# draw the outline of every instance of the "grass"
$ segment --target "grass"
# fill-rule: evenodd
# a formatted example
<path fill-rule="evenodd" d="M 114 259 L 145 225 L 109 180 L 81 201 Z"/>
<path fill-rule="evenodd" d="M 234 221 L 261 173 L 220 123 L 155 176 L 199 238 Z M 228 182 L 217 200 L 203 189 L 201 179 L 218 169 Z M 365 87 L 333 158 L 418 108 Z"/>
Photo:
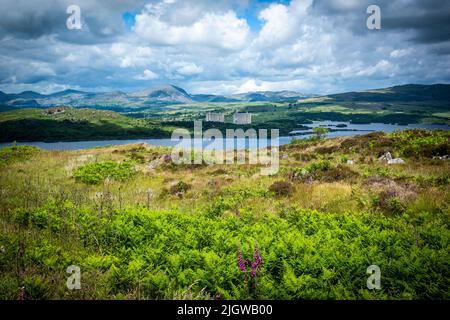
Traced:
<path fill-rule="evenodd" d="M 39 151 L 39 149 L 35 147 L 29 146 L 18 147 L 15 145 L 3 148 L 0 149 L 0 165 L 11 164 L 16 162 L 25 160 L 30 158 Z"/>
<path fill-rule="evenodd" d="M 411 131 L 391 134 L 373 134 L 352 138 L 314 139 L 281 147 L 280 172 L 274 176 L 261 176 L 259 168 L 251 165 L 177 166 L 163 163 L 151 169 L 147 164 L 171 152 L 166 148 L 137 145 L 115 146 L 77 151 L 26 151 L 28 147 L 15 147 L 15 154 L 27 154 L 0 166 L 0 299 L 355 299 L 450 299 L 450 275 L 450 224 L 449 161 L 433 160 L 426 150 L 430 145 L 416 142 L 426 137 L 438 153 L 449 151 L 449 132 Z M 255 244 L 259 249 L 263 263 L 254 278 L 238 269 L 238 250 L 246 260 L 252 260 Z M 73 264 L 81 266 L 81 290 L 69 291 L 66 286 L 66 268 Z M 366 268 L 373 264 L 381 267 L 381 290 L 368 290 Z M 383 148 L 405 159 L 406 164 L 390 166 L 376 160 Z M 402 152 L 409 145 L 419 147 L 419 153 L 409 156 Z M 344 164 L 342 158 L 354 160 L 354 165 Z"/>
<path fill-rule="evenodd" d="M 148 138 L 155 137 L 170 137 L 171 133 L 174 128 L 169 126 L 164 127 L 149 120 L 141 119 L 135 119 L 110 111 L 90 109 L 78 109 L 66 107 L 63 113 L 45 114 L 42 109 L 23 109 L 4 112 L 0 112 L 0 142 L 23 141 L 66 141 L 89 140 L 116 139 Z"/>

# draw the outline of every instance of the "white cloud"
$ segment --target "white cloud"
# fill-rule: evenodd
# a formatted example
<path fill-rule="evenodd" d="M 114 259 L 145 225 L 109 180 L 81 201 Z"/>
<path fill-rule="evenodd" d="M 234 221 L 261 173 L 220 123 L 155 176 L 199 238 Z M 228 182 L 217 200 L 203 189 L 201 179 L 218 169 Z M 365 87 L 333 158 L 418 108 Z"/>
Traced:
<path fill-rule="evenodd" d="M 446 54 L 448 42 L 440 44 L 442 51 L 434 44 L 415 44 L 415 31 L 383 28 L 382 32 L 369 32 L 365 26 L 364 0 L 313 0 L 296 0 L 280 3 L 261 2 L 256 6 L 246 0 L 156 0 L 143 8 L 138 0 L 111 2 L 80 0 L 90 29 L 79 37 L 60 28 L 39 30 L 39 24 L 27 31 L 35 36 L 22 39 L 23 24 L 9 22 L 16 16 L 5 16 L 0 24 L 4 27 L 12 27 L 12 32 L 0 28 L 2 33 L 0 49 L 0 90 L 7 91 L 23 88 L 48 91 L 49 84 L 56 83 L 73 88 L 80 87 L 84 90 L 108 89 L 134 90 L 145 84 L 141 80 L 158 79 L 158 83 L 174 83 L 192 92 L 227 94 L 246 91 L 271 90 L 294 90 L 316 93 L 356 90 L 401 83 L 422 82 L 449 82 L 450 61 Z M 403 0 L 384 1 L 383 16 L 406 15 L 402 9 L 414 10 L 417 6 L 406 7 Z M 130 32 L 117 32 L 124 12 L 137 12 L 136 23 Z M 19 21 L 28 21 L 31 14 L 23 9 L 27 2 L 10 0 L 7 6 L 9 12 L 13 9 L 20 17 Z M 261 28 L 252 25 L 252 31 L 244 17 L 246 10 L 258 10 L 250 14 L 260 18 Z M 37 3 L 48 11 L 54 10 L 59 18 L 59 8 L 46 0 L 37 0 L 28 6 L 33 9 Z M 52 16 L 45 15 L 45 26 Z"/>
<path fill-rule="evenodd" d="M 149 69 L 145 69 L 143 72 L 143 74 L 136 76 L 135 79 L 140 80 L 153 80 L 158 78 L 158 75 L 150 70 Z"/>
<path fill-rule="evenodd" d="M 380 60 L 376 65 L 367 67 L 367 68 L 361 70 L 356 74 L 359 76 L 371 76 L 375 74 L 384 74 L 388 76 L 392 74 L 392 73 L 395 69 L 395 66 L 390 63 L 389 61 L 385 60 Z"/>
<path fill-rule="evenodd" d="M 249 79 L 239 86 L 240 87 L 236 90 L 240 93 L 250 92 L 255 91 L 282 91 L 284 90 L 303 91 L 311 88 L 306 81 L 302 80 L 293 80 L 270 82 L 272 81 L 260 81 L 253 79 Z"/>
<path fill-rule="evenodd" d="M 409 48 L 407 49 L 402 49 L 394 50 L 390 53 L 390 57 L 395 58 L 400 58 L 405 56 L 409 54 L 412 50 Z"/>
<path fill-rule="evenodd" d="M 136 67 L 140 67 L 145 66 L 151 63 L 152 55 L 152 50 L 148 47 L 137 46 L 137 47 L 130 46 L 126 44 L 119 43 L 112 45 L 111 49 L 112 53 L 116 55 L 120 60 L 120 68 Z"/>
<path fill-rule="evenodd" d="M 240 50 L 247 42 L 249 34 L 249 28 L 245 19 L 239 19 L 234 11 L 230 10 L 222 13 L 209 12 L 205 12 L 189 25 L 182 25 L 174 24 L 164 20 L 164 14 L 166 10 L 176 10 L 176 3 L 173 7 L 170 3 L 159 3 L 155 5 L 147 5 L 145 10 L 140 14 L 136 16 L 136 22 L 133 31 L 141 38 L 152 44 L 167 45 L 196 45 L 222 48 L 229 50 Z"/>
<path fill-rule="evenodd" d="M 203 68 L 200 66 L 198 66 L 194 63 L 188 63 L 186 64 L 177 70 L 177 71 L 179 74 L 187 76 L 199 74 L 203 72 Z"/>

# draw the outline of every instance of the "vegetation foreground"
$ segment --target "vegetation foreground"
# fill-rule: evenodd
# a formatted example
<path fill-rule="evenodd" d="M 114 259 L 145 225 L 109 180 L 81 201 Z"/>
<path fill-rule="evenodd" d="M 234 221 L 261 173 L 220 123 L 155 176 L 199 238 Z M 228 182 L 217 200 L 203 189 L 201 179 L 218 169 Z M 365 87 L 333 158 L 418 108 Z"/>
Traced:
<path fill-rule="evenodd" d="M 261 176 L 258 165 L 175 165 L 167 159 L 168 149 L 140 144 L 73 151 L 46 151 L 31 147 L 11 147 L 0 149 L 0 299 L 450 299 L 450 235 L 449 206 L 450 162 L 441 156 L 450 154 L 450 131 L 415 131 L 388 134 L 378 133 L 349 138 L 298 140 L 280 149 L 280 171 L 274 176 Z M 75 264 L 81 268 L 81 290 L 68 290 L 66 268 Z M 369 265 L 378 265 L 381 270 L 381 289 L 369 290 L 366 285 Z M 387 151 L 405 160 L 404 164 L 388 164 L 377 159 Z"/>

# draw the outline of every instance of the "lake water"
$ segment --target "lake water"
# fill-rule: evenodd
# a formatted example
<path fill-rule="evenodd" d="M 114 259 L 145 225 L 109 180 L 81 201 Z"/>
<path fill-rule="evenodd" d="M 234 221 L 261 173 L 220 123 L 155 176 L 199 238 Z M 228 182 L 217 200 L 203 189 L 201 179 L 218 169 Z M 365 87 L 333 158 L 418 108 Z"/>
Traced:
<path fill-rule="evenodd" d="M 396 130 L 415 129 L 429 129 L 434 130 L 439 129 L 446 130 L 450 130 L 450 125 L 420 124 L 399 125 L 391 124 L 374 123 L 368 124 L 355 124 L 348 122 L 318 121 L 311 124 L 303 124 L 310 129 L 291 131 L 292 136 L 283 136 L 279 138 L 279 145 L 288 144 L 294 138 L 301 139 L 311 137 L 313 128 L 321 126 L 331 130 L 326 137 L 333 137 L 352 136 L 370 133 L 375 131 L 392 132 Z M 164 146 L 169 147 L 177 145 L 180 141 L 173 141 L 170 139 L 133 139 L 129 140 L 113 140 L 91 141 L 50 142 L 18 142 L 17 145 L 30 145 L 49 150 L 75 150 L 116 145 L 123 145 L 133 143 L 145 143 L 156 146 Z M 258 147 L 260 142 L 256 139 L 222 139 L 222 148 L 229 150 L 237 146 L 237 149 Z M 204 149 L 212 149 L 211 141 L 202 141 L 204 142 L 195 141 L 202 144 Z M 13 143 L 0 143 L 0 147 L 10 146 Z M 185 140 L 184 145 L 186 146 L 189 142 Z M 194 144 L 194 139 L 190 142 Z M 269 145 L 271 141 L 266 141 Z"/>

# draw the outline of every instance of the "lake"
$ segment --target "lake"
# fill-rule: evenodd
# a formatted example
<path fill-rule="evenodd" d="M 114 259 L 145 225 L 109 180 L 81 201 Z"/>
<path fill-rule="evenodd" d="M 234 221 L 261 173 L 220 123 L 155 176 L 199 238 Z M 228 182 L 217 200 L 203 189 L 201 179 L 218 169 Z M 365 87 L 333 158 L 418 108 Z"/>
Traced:
<path fill-rule="evenodd" d="M 283 136 L 279 138 L 279 145 L 284 145 L 289 143 L 294 138 L 303 139 L 311 136 L 313 128 L 318 127 L 325 127 L 331 130 L 326 137 L 333 137 L 352 136 L 370 133 L 375 131 L 392 132 L 396 130 L 415 129 L 429 129 L 434 130 L 439 129 L 446 130 L 450 130 L 450 125 L 424 124 L 416 124 L 402 125 L 377 123 L 365 124 L 355 124 L 348 122 L 322 121 L 317 121 L 310 124 L 301 124 L 309 129 L 292 131 L 290 136 Z M 123 145 L 133 143 L 145 143 L 156 146 L 163 146 L 170 147 L 178 144 L 180 142 L 169 139 L 131 139 L 129 140 L 111 140 L 89 141 L 50 142 L 18 142 L 17 145 L 30 145 L 49 150 L 75 150 L 116 145 Z M 236 143 L 239 149 L 244 147 L 251 148 L 257 146 L 259 142 L 257 139 L 233 139 L 223 139 L 222 148 L 229 150 L 234 148 Z M 203 149 L 211 149 L 211 142 L 207 141 L 203 141 Z M 0 143 L 0 148 L 12 145 L 12 143 Z M 187 141 L 183 145 L 189 145 Z"/>

